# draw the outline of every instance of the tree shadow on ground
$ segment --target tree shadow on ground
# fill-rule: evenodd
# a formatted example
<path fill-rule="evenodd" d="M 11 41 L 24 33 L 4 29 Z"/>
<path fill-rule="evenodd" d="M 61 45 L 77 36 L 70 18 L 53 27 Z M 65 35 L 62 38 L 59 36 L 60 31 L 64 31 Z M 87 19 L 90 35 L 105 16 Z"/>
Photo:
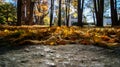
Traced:
<path fill-rule="evenodd" d="M 110 59 L 115 58 L 116 58 L 120 59 L 120 47 L 110 48 L 112 47 L 108 48 L 110 47 L 106 47 L 96 46 L 94 44 L 95 47 L 100 48 L 102 49 L 98 50 L 93 48 L 94 49 L 89 48 L 91 49 L 88 48 L 88 50 L 102 56 L 105 56 L 107 58 L 112 58 Z"/>
<path fill-rule="evenodd" d="M 117 57 L 115 58 L 120 58 L 120 47 L 116 48 L 111 48 L 113 49 L 104 47 L 89 45 L 91 46 L 84 45 L 79 48 L 81 49 L 85 49 L 82 51 L 86 50 L 84 51 L 94 52 L 94 53 L 99 55 L 103 55 L 109 58 L 114 57 L 114 58 Z M 0 46 L 0 55 L 6 54 L 7 53 L 11 51 L 21 50 L 25 48 L 30 48 L 28 47 L 33 45 L 20 45 L 18 46 Z M 56 46 L 51 46 L 54 47 L 58 47 Z M 66 48 L 70 48 L 68 47 L 66 46 Z M 72 49 L 71 47 L 70 49 Z M 36 45 L 36 47 L 37 47 L 37 46 Z M 65 46 L 64 45 L 64 47 L 65 47 Z M 61 46 L 61 48 L 62 48 L 62 47 Z"/>
<path fill-rule="evenodd" d="M 7 53 L 11 51 L 24 49 L 25 48 L 28 46 L 31 46 L 29 45 L 22 45 L 20 46 L 0 46 L 0 55 L 6 54 Z"/>

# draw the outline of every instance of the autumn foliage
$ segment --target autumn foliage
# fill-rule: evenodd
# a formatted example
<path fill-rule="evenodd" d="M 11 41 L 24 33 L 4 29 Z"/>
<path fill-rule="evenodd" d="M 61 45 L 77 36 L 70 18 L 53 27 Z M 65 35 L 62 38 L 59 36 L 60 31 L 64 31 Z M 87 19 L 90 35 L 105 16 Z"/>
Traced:
<path fill-rule="evenodd" d="M 113 47 L 120 46 L 120 28 L 81 28 L 76 26 L 68 27 L 64 26 L 60 27 L 50 27 L 52 28 L 47 27 L 43 27 L 29 26 L 19 26 L 21 27 L 14 26 L 8 27 L 2 26 L 1 28 L 0 26 L 1 31 L 0 29 L 0 40 L 1 44 L 6 45 L 4 44 L 15 45 L 35 45 L 33 44 L 38 45 L 59 45 L 74 44 L 79 45 L 77 44 L 84 45 L 97 45 L 102 46 Z"/>

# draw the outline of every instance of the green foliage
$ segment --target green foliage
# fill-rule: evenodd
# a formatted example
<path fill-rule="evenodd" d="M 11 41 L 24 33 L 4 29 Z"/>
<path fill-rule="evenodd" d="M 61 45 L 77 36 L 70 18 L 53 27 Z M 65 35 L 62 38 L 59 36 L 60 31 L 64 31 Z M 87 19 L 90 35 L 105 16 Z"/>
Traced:
<path fill-rule="evenodd" d="M 5 17 L 0 15 L 0 24 L 5 24 L 6 17 L 5 19 Z"/>
<path fill-rule="evenodd" d="M 17 21 L 16 18 L 17 20 L 16 15 L 16 8 L 13 4 L 9 3 L 3 3 L 5 4 L 0 4 L 0 24 L 12 24 L 8 22 L 16 22 Z"/>

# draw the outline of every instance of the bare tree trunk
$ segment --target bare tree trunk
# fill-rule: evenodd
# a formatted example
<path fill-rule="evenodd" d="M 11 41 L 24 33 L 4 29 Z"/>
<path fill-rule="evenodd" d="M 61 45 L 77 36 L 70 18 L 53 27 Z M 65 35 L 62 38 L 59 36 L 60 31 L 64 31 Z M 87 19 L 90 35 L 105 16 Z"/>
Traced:
<path fill-rule="evenodd" d="M 27 4 L 26 8 L 27 6 L 26 11 L 27 15 L 26 19 L 26 23 L 25 21 L 26 25 L 29 25 L 33 23 L 33 14 L 34 2 L 30 1 L 32 0 L 27 0 Z"/>
<path fill-rule="evenodd" d="M 53 18 L 54 8 L 54 0 L 51 0 L 51 9 L 50 20 L 50 28 L 52 25 Z"/>
<path fill-rule="evenodd" d="M 70 0 L 66 0 L 66 25 L 69 26 L 70 13 Z"/>
<path fill-rule="evenodd" d="M 59 0 L 59 10 L 58 21 L 58 26 L 61 26 L 61 0 Z"/>
<path fill-rule="evenodd" d="M 114 0 L 110 0 L 111 10 L 111 14 L 112 26 L 115 26 L 116 24 L 116 23 L 114 16 L 114 12 L 115 14 L 114 9 Z"/>
<path fill-rule="evenodd" d="M 29 6 L 30 11 L 29 20 L 28 21 L 29 25 L 33 24 L 33 14 L 34 2 L 30 2 L 30 8 Z"/>
<path fill-rule="evenodd" d="M 41 19 L 41 16 L 38 16 L 37 23 L 40 25 L 42 25 L 42 20 L 44 19 Z M 37 6 L 38 11 L 41 12 L 41 8 L 40 8 Z M 42 5 L 41 4 L 40 0 L 38 0 L 38 5 Z"/>
<path fill-rule="evenodd" d="M 120 16 L 118 22 L 119 24 L 120 26 Z"/>
<path fill-rule="evenodd" d="M 118 19 L 117 11 L 116 7 L 117 9 L 116 4 L 116 0 L 110 0 L 111 10 L 111 14 L 112 26 L 118 26 L 119 24 Z"/>
<path fill-rule="evenodd" d="M 22 12 L 21 8 L 22 10 L 22 0 L 18 0 L 17 3 L 17 25 L 20 26 L 21 24 L 21 20 Z"/>
<path fill-rule="evenodd" d="M 115 10 L 114 8 L 115 12 L 115 16 L 116 20 L 115 18 L 116 22 L 116 26 L 119 26 L 119 20 L 117 12 L 117 0 L 115 0 L 115 4 L 114 2 L 115 6 Z"/>
<path fill-rule="evenodd" d="M 27 4 L 26 2 L 26 19 L 25 24 L 28 25 L 29 25 L 29 21 L 30 11 L 30 5 L 31 1 L 30 0 L 26 0 Z"/>
<path fill-rule="evenodd" d="M 97 24 L 95 25 L 98 26 L 102 27 L 103 25 L 103 19 L 104 7 L 104 0 L 93 0 L 94 4 L 95 11 Z"/>
<path fill-rule="evenodd" d="M 78 0 L 78 9 L 77 7 L 78 13 L 78 26 L 81 26 L 82 28 L 83 24 L 82 19 L 83 15 L 83 12 L 84 0 Z"/>
<path fill-rule="evenodd" d="M 100 0 L 100 10 L 99 8 L 100 12 L 100 18 L 101 22 L 98 23 L 98 27 L 100 23 L 100 26 L 103 26 L 103 21 L 104 9 L 104 0 Z"/>
<path fill-rule="evenodd" d="M 25 16 L 26 12 L 26 5 L 27 1 L 26 0 L 22 0 L 22 5 L 21 10 L 22 14 L 21 18 L 23 18 L 21 20 L 23 25 L 24 24 L 25 24 L 26 20 L 26 14 Z M 24 23 L 23 23 L 23 22 L 24 22 Z"/>
<path fill-rule="evenodd" d="M 68 24 L 68 19 L 67 21 L 68 13 L 68 5 L 67 7 L 68 3 L 68 0 L 65 0 L 66 6 L 66 24 Z"/>
<path fill-rule="evenodd" d="M 93 15 L 93 19 L 95 26 L 96 24 L 95 15 L 93 11 L 92 10 Z"/>

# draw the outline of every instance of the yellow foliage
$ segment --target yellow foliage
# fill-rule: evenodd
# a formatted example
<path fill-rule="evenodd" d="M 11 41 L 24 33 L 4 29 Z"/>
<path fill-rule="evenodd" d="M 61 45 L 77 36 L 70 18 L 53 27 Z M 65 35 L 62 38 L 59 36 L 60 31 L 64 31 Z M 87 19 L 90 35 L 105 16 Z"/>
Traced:
<path fill-rule="evenodd" d="M 73 1 L 72 4 L 75 8 L 78 4 L 78 2 L 77 1 Z"/>
<path fill-rule="evenodd" d="M 13 31 L 16 32 L 18 32 L 18 30 Z"/>
<path fill-rule="evenodd" d="M 9 21 L 13 21 L 13 19 L 9 17 L 8 20 Z"/>
<path fill-rule="evenodd" d="M 47 45 L 62 45 L 74 43 L 75 44 L 87 44 L 85 45 L 92 44 L 96 44 L 102 46 L 109 46 L 111 47 L 120 45 L 119 42 L 120 42 L 119 38 L 120 39 L 119 31 L 120 29 L 118 28 L 112 29 L 114 28 L 93 28 L 89 29 L 87 28 L 71 27 L 64 26 L 58 27 L 59 26 L 55 27 L 44 28 L 42 27 L 38 27 L 34 26 L 36 27 L 29 26 L 31 27 L 27 26 L 16 27 L 12 26 L 14 27 L 8 27 L 3 28 L 1 29 L 5 29 L 1 31 L 0 29 L 0 37 L 4 37 L 4 39 L 7 39 L 11 41 L 11 40 L 13 41 L 12 44 L 16 43 L 16 42 L 18 43 L 25 40 L 36 40 L 40 41 L 40 43 Z M 49 20 L 49 18 L 47 15 L 44 20 L 47 21 Z M 104 31 L 106 34 L 103 35 Z M 113 34 L 114 32 L 114 36 Z"/>
<path fill-rule="evenodd" d="M 45 11 L 49 10 L 48 9 L 48 7 L 49 6 L 46 5 L 42 6 L 42 10 Z"/>
<path fill-rule="evenodd" d="M 51 47 L 52 46 L 55 45 L 55 42 L 50 42 Z"/>
<path fill-rule="evenodd" d="M 4 32 L 9 33 L 9 30 L 5 29 Z"/>
<path fill-rule="evenodd" d="M 46 25 L 50 24 L 50 18 L 51 17 L 47 16 L 46 17 L 45 16 L 43 20 L 45 24 Z"/>
<path fill-rule="evenodd" d="M 95 42 L 99 42 L 103 40 L 98 36 L 96 34 L 93 38 Z"/>
<path fill-rule="evenodd" d="M 33 33 L 37 31 L 33 30 L 29 30 L 29 32 L 33 32 Z"/>
<path fill-rule="evenodd" d="M 74 13 L 73 16 L 75 18 L 77 18 L 78 14 L 76 13 Z"/>
<path fill-rule="evenodd" d="M 38 11 L 34 11 L 36 16 L 42 16 L 44 14 Z"/>

